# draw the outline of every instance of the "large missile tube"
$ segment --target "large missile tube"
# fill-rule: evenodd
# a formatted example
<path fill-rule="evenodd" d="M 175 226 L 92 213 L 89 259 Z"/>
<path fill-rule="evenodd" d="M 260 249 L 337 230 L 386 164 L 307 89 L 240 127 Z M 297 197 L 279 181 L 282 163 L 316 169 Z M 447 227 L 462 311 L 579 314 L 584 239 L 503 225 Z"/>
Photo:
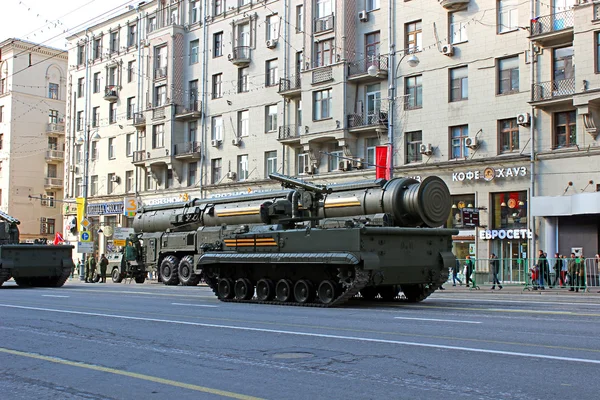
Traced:
<path fill-rule="evenodd" d="M 321 193 L 318 218 L 345 218 L 364 215 L 387 214 L 392 217 L 393 226 L 414 227 L 420 226 L 439 227 L 445 223 L 450 212 L 451 198 L 447 185 L 439 177 L 429 177 L 420 182 L 411 178 L 397 178 L 387 181 L 383 180 L 335 185 Z M 139 211 L 132 225 L 137 232 L 184 231 L 194 230 L 201 226 L 214 226 L 244 224 L 269 224 L 273 222 L 268 209 L 274 202 L 289 200 L 292 205 L 292 214 L 307 209 L 302 206 L 311 201 L 310 193 L 299 190 L 289 189 L 259 194 L 226 197 L 217 199 L 196 199 L 186 202 L 144 207 Z"/>

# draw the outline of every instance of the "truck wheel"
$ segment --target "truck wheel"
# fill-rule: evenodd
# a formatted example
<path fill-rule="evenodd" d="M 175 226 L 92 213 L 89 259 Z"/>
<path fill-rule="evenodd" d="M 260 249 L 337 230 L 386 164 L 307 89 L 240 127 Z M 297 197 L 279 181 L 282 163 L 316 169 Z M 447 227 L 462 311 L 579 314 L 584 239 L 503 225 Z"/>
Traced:
<path fill-rule="evenodd" d="M 194 286 L 199 283 L 200 277 L 194 273 L 193 256 L 188 255 L 183 258 L 180 262 L 178 266 L 178 278 L 182 285 L 187 286 Z"/>
<path fill-rule="evenodd" d="M 118 268 L 116 267 L 114 268 L 113 269 L 111 275 L 112 281 L 115 283 L 121 283 L 123 279 L 123 277 L 120 273 Z"/>
<path fill-rule="evenodd" d="M 146 279 L 146 275 L 144 274 L 140 274 L 135 276 L 135 280 L 136 284 L 142 284 L 144 283 Z"/>
<path fill-rule="evenodd" d="M 160 274 L 163 284 L 168 285 L 179 285 L 178 271 L 178 267 L 179 261 L 174 255 L 170 255 L 165 257 L 160 266 Z"/>

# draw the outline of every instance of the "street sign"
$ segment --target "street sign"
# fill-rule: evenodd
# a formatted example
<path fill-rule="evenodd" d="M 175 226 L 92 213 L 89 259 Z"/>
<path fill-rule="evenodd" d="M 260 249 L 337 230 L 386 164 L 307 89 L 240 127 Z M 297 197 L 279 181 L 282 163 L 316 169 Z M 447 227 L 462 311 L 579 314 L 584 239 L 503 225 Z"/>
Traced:
<path fill-rule="evenodd" d="M 122 239 L 124 240 L 118 239 L 114 239 L 113 241 L 113 245 L 115 246 L 119 246 L 123 247 L 126 246 L 126 240 Z"/>
<path fill-rule="evenodd" d="M 91 242 L 91 236 L 90 232 L 86 231 L 81 231 L 80 234 L 80 242 Z"/>
<path fill-rule="evenodd" d="M 479 209 L 473 208 L 466 208 L 466 207 L 461 209 L 462 217 L 462 219 L 464 226 L 473 227 L 478 227 L 480 223 Z"/>
<path fill-rule="evenodd" d="M 91 224 L 89 220 L 87 218 L 83 218 L 80 223 L 82 227 L 87 228 L 85 229 L 89 228 L 90 224 Z"/>
<path fill-rule="evenodd" d="M 116 240 L 126 240 L 129 236 L 130 235 L 134 233 L 134 229 L 132 228 L 115 227 L 114 230 L 113 234 L 113 238 Z"/>
<path fill-rule="evenodd" d="M 77 253 L 89 254 L 95 252 L 93 251 L 93 247 L 94 247 L 92 242 L 78 242 L 77 249 Z"/>

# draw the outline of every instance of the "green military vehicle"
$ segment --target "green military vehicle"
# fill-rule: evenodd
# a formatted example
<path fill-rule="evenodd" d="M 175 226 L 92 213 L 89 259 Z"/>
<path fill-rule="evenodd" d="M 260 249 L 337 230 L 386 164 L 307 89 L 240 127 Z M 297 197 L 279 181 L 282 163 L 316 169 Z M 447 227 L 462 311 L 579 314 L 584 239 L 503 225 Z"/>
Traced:
<path fill-rule="evenodd" d="M 0 286 L 12 277 L 19 286 L 30 287 L 61 287 L 68 279 L 74 266 L 72 256 L 73 246 L 67 245 L 23 244 L 19 243 L 19 227 L 20 221 L 0 211 Z"/>
<path fill-rule="evenodd" d="M 107 269 L 107 273 L 110 273 L 114 283 L 120 283 L 125 279 L 132 279 L 137 283 L 141 284 L 145 282 L 147 275 L 146 267 L 141 258 L 141 245 L 139 241 L 134 235 L 127 239 L 127 244 L 121 253 L 111 253 L 106 256 L 109 262 Z"/>

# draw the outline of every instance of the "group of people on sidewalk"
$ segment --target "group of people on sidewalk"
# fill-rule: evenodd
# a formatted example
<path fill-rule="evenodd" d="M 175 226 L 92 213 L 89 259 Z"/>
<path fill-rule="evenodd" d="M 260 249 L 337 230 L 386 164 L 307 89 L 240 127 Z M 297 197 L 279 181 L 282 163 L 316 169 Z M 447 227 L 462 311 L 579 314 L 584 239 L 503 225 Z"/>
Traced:
<path fill-rule="evenodd" d="M 100 268 L 99 282 L 106 283 L 106 279 L 107 267 L 109 263 L 108 259 L 106 257 L 104 253 L 97 261 L 97 252 L 91 256 L 89 256 L 85 262 L 85 283 L 95 283 L 94 276 L 96 272 L 97 265 L 99 264 Z M 83 272 L 84 264 L 78 259 L 77 267 L 80 277 Z M 73 278 L 73 270 L 70 278 Z"/>
<path fill-rule="evenodd" d="M 531 270 L 531 277 L 534 290 L 545 290 L 545 281 L 550 288 L 560 285 L 561 288 L 571 286 L 569 290 L 578 292 L 580 288 L 585 291 L 586 287 L 586 276 L 585 257 L 581 253 L 578 257 L 572 252 L 569 258 L 556 252 L 552 261 L 552 266 L 555 274 L 553 282 L 550 278 L 550 263 L 548 260 L 547 255 L 543 250 L 539 250 L 537 263 Z M 595 258 L 598 259 L 598 254 Z"/>

